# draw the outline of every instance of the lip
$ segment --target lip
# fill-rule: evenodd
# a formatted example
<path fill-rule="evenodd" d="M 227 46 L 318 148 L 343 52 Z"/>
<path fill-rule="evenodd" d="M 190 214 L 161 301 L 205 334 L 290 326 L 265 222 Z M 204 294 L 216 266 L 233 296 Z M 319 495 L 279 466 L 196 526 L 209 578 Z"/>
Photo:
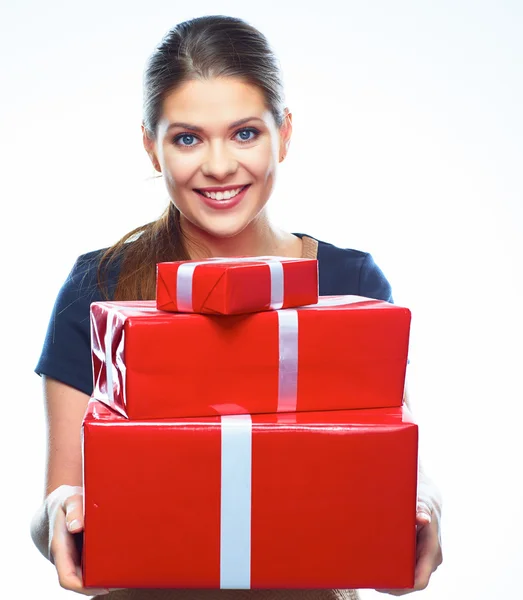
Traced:
<path fill-rule="evenodd" d="M 233 185 L 218 187 L 213 187 L 195 188 L 199 191 L 212 192 L 223 192 L 233 190 L 244 187 L 250 184 L 235 184 L 237 185 Z"/>
<path fill-rule="evenodd" d="M 221 210 L 230 209 L 241 203 L 249 189 L 251 184 L 247 184 L 241 192 L 231 199 L 218 200 L 209 198 L 195 191 L 198 196 L 205 204 L 211 208 Z M 237 187 L 215 188 L 200 188 L 201 190 L 210 191 L 225 191 L 228 189 L 236 189 L 241 186 L 235 186 Z"/>

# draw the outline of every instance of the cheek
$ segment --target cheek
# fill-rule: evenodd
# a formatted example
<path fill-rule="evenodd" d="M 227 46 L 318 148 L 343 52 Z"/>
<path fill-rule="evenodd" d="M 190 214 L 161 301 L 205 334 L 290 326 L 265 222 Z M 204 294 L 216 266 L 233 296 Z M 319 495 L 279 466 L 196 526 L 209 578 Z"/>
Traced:
<path fill-rule="evenodd" d="M 261 179 L 268 178 L 273 172 L 277 163 L 276 157 L 270 144 L 264 144 L 252 149 L 252 151 L 243 163 L 250 172 L 254 174 L 256 177 Z"/>
<path fill-rule="evenodd" d="M 184 155 L 178 152 L 175 156 L 172 152 L 171 154 L 165 156 L 164 168 L 165 168 L 164 176 L 170 187 L 174 188 L 185 185 L 190 181 L 198 167 L 198 162 L 194 156 Z"/>

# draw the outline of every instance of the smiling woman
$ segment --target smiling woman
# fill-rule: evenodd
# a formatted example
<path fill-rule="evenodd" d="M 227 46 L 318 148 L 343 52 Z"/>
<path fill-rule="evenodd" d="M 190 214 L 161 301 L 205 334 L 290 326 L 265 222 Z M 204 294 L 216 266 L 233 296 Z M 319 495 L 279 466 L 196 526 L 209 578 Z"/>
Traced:
<path fill-rule="evenodd" d="M 275 247 L 282 242 L 269 227 L 264 210 L 273 189 L 277 163 L 284 158 L 291 134 L 291 115 L 284 112 L 282 126 L 278 127 L 275 118 L 267 106 L 263 92 L 256 86 L 236 77 L 214 77 L 187 81 L 166 95 L 156 131 L 152 134 L 144 127 L 144 143 L 156 168 L 162 171 L 170 197 L 180 214 L 182 229 L 189 238 L 203 242 L 211 252 L 223 254 L 224 246 L 223 239 L 235 237 L 234 252 L 240 251 L 244 254 L 257 254 L 261 244 L 273 243 Z M 238 246 L 238 235 L 242 235 L 242 246 Z"/>
<path fill-rule="evenodd" d="M 286 232 L 269 221 L 266 208 L 274 187 L 279 165 L 287 156 L 292 132 L 292 115 L 285 106 L 278 64 L 263 34 L 240 19 L 219 16 L 199 18 L 177 25 L 167 34 L 148 61 L 144 81 L 143 144 L 156 170 L 162 173 L 169 196 L 169 206 L 158 220 L 136 228 L 108 249 L 94 251 L 80 256 L 60 291 L 36 372 L 44 377 L 49 443 L 45 499 L 32 524 L 32 536 L 39 550 L 55 564 L 62 587 L 87 595 L 98 591 L 84 589 L 73 535 L 83 532 L 81 422 L 93 389 L 89 323 L 89 303 L 104 299 L 127 300 L 154 299 L 156 266 L 159 262 L 221 256 L 262 256 L 313 257 L 318 259 L 320 295 L 353 294 L 392 302 L 391 287 L 370 254 L 351 249 L 344 249 L 303 234 Z M 120 590 L 111 593 L 115 599 L 255 598 L 321 600 L 358 597 L 352 590 L 280 591 L 183 591 Z M 415 589 L 424 588 L 441 559 L 437 495 L 428 486 L 417 518 L 420 529 Z"/>

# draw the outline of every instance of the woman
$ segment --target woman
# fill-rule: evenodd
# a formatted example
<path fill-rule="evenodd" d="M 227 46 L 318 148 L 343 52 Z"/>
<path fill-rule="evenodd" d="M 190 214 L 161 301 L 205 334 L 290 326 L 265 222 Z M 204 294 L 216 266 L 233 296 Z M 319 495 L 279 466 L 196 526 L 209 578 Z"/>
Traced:
<path fill-rule="evenodd" d="M 288 233 L 271 224 L 265 210 L 275 182 L 278 164 L 283 161 L 288 151 L 292 129 L 292 116 L 284 105 L 281 80 L 276 60 L 262 34 L 241 20 L 225 17 L 204 17 L 179 24 L 168 33 L 148 62 L 144 82 L 143 142 L 154 168 L 163 175 L 170 198 L 169 206 L 161 218 L 129 233 L 110 249 L 80 256 L 59 294 L 37 371 L 43 376 L 49 437 L 45 500 L 32 522 L 32 539 L 43 554 L 54 562 L 62 587 L 85 594 L 108 592 L 83 588 L 73 534 L 83 531 L 82 490 L 81 423 L 92 388 L 89 329 L 89 302 L 104 299 L 154 299 L 155 290 L 155 266 L 157 262 L 214 256 L 265 255 L 318 258 L 320 295 L 356 294 L 391 301 L 391 287 L 369 254 L 339 248 L 306 235 Z M 415 590 L 423 588 L 441 561 L 438 491 L 423 482 L 418 513 L 418 559 Z M 283 598 L 357 598 L 355 591 L 216 591 L 122 590 L 109 592 L 114 599 L 236 597 Z M 400 595 L 407 591 L 388 591 Z"/>

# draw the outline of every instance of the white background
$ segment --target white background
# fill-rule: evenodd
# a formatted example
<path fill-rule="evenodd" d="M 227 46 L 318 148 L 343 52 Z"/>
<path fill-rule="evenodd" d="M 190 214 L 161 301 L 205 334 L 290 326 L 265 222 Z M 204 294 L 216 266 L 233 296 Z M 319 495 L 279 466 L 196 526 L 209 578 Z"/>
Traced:
<path fill-rule="evenodd" d="M 145 60 L 168 28 L 186 18 L 219 13 L 242 17 L 264 31 L 280 58 L 296 131 L 270 207 L 275 221 L 293 231 L 303 231 L 330 242 L 371 252 L 393 285 L 395 301 L 413 309 L 410 386 L 421 435 L 421 457 L 444 494 L 444 563 L 420 599 L 521 598 L 518 578 L 523 560 L 522 493 L 521 482 L 523 374 L 521 280 L 523 196 L 523 4 L 518 1 L 389 0 L 298 2 L 111 1 L 3 0 L 0 15 L 1 96 L 0 183 L 2 238 L 1 350 L 2 354 L 1 523 L 0 564 L 3 598 L 76 598 L 58 588 L 53 567 L 38 554 L 29 537 L 29 521 L 42 496 L 45 447 L 43 410 L 39 377 L 33 373 L 56 294 L 78 254 L 109 245 L 127 231 L 160 215 L 166 199 L 161 183 L 148 180 L 153 173 L 140 144 L 141 76 Z M 384 597 L 368 590 L 363 598 Z"/>

